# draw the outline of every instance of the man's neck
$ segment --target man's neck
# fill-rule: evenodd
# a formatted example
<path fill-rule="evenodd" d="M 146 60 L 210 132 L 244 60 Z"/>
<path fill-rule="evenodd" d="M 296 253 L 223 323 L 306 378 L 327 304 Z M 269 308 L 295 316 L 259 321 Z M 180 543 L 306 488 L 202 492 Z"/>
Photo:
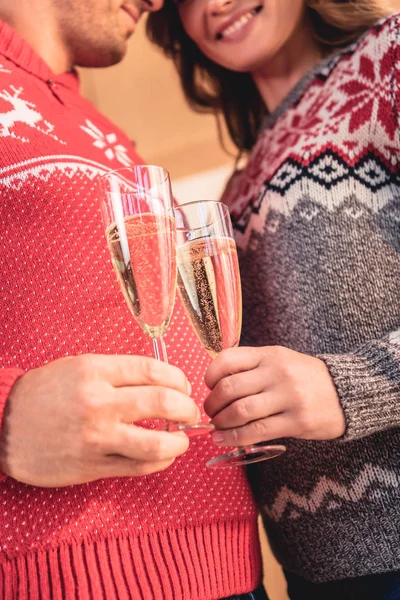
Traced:
<path fill-rule="evenodd" d="M 0 18 L 9 24 L 35 51 L 57 76 L 58 75 L 71 70 L 72 66 L 71 58 L 65 48 L 60 38 L 56 20 L 53 13 L 54 11 L 46 0 L 18 0 L 18 2 L 5 0 L 5 6 L 1 4 L 0 11 Z M 35 16 L 41 14 L 40 19 Z"/>
<path fill-rule="evenodd" d="M 271 112 L 278 106 L 291 90 L 311 68 L 321 60 L 322 54 L 318 44 L 313 40 L 311 31 L 307 27 L 292 38 L 273 60 L 269 61 L 266 65 L 252 74 L 253 79 L 258 89 L 269 112 Z"/>

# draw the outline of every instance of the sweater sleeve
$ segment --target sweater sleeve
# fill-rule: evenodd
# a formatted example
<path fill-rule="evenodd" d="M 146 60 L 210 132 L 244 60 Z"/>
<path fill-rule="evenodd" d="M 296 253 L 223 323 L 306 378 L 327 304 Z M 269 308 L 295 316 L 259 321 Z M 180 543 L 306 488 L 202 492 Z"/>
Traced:
<path fill-rule="evenodd" d="M 9 395 L 11 389 L 14 384 L 19 377 L 24 374 L 23 370 L 15 368 L 8 368 L 6 369 L 0 369 L 0 437 L 2 431 L 3 417 L 7 399 Z M 4 480 L 7 476 L 0 472 L 0 482 Z"/>
<path fill-rule="evenodd" d="M 391 103 L 392 104 L 391 111 L 394 124 L 397 130 L 400 126 L 400 13 L 396 13 L 389 21 L 389 48 L 384 55 L 381 61 L 380 70 L 379 74 L 381 78 L 390 77 L 392 94 Z"/>
<path fill-rule="evenodd" d="M 380 339 L 370 341 L 349 354 L 341 355 L 323 355 L 319 356 L 326 364 L 334 381 L 345 416 L 347 425 L 343 440 L 351 440 L 361 438 L 383 430 L 400 426 L 400 329 Z M 389 77 L 391 81 L 392 94 L 391 103 L 386 106 L 385 122 L 392 115 L 391 131 L 398 131 L 400 126 L 400 13 L 390 17 L 386 22 L 389 35 L 382 38 L 385 42 L 379 50 L 380 59 L 380 78 Z"/>
<path fill-rule="evenodd" d="M 346 420 L 346 431 L 343 440 L 351 440 L 361 438 L 383 430 L 400 426 L 400 329 L 380 339 L 371 341 L 351 353 L 343 355 L 332 355 L 326 354 L 318 356 L 327 366 L 336 387 Z"/>

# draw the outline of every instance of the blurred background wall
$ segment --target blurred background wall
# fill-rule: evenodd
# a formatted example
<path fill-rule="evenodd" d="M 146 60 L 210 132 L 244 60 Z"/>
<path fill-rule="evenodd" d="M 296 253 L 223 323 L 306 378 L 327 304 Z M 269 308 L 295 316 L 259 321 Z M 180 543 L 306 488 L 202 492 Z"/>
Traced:
<path fill-rule="evenodd" d="M 180 90 L 177 76 L 171 63 L 147 41 L 144 31 L 144 20 L 143 18 L 130 42 L 128 54 L 122 63 L 111 68 L 102 70 L 81 70 L 83 93 L 103 112 L 122 128 L 136 144 L 139 152 L 148 163 L 162 165 L 170 171 L 173 180 L 174 192 L 179 199 L 186 200 L 217 198 L 223 182 L 230 171 L 234 160 L 234 150 L 229 154 L 222 150 L 218 142 L 214 116 L 196 114 L 188 108 Z"/>
<path fill-rule="evenodd" d="M 83 93 L 104 113 L 123 129 L 137 146 L 138 151 L 148 163 L 161 165 L 169 170 L 172 177 L 174 192 L 179 201 L 188 201 L 198 199 L 217 199 L 232 169 L 234 161 L 234 149 L 230 147 L 230 153 L 223 151 L 219 144 L 214 116 L 196 114 L 188 108 L 180 90 L 177 76 L 171 64 L 146 40 L 143 19 L 130 42 L 128 54 L 122 63 L 111 68 L 102 70 L 81 70 Z M 283 576 L 267 545 L 265 537 L 261 532 L 265 559 L 265 583 L 271 600 L 287 600 Z M 394 7 L 400 10 L 400 0 L 393 0 Z"/>

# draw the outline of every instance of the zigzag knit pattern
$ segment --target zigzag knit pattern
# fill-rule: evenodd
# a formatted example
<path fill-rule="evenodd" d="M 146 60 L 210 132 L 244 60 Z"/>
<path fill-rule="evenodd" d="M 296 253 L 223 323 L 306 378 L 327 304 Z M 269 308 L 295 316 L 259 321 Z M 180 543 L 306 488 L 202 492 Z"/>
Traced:
<path fill-rule="evenodd" d="M 400 290 L 400 183 L 398 173 L 400 153 L 400 20 L 396 14 L 376 25 L 353 44 L 331 56 L 306 75 L 272 115 L 267 118 L 245 170 L 234 175 L 223 198 L 231 206 L 241 262 L 244 309 L 243 345 L 281 345 L 321 358 L 329 368 L 345 413 L 348 428 L 343 439 L 329 442 L 286 441 L 288 452 L 278 459 L 251 468 L 250 475 L 275 552 L 286 568 L 309 579 L 324 581 L 400 569 Z"/>

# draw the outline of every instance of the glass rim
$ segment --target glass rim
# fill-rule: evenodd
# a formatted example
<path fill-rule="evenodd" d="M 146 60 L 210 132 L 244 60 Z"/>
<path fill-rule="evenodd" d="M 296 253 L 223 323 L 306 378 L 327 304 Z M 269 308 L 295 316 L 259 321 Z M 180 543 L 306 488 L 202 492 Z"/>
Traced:
<path fill-rule="evenodd" d="M 179 204 L 174 206 L 174 210 L 179 210 L 185 207 L 198 204 L 201 203 L 210 203 L 219 205 L 223 207 L 229 211 L 229 207 L 225 204 L 222 202 L 218 200 L 204 199 L 200 199 L 202 200 L 196 200 Z"/>
<path fill-rule="evenodd" d="M 225 204 L 217 200 L 195 200 L 179 205 L 173 207 L 174 211 L 178 211 L 182 214 L 182 210 L 184 207 L 191 206 L 202 203 L 208 203 L 220 206 L 227 216 L 230 217 L 229 207 Z M 197 231 L 202 230 L 206 227 L 208 227 L 213 224 L 204 225 L 199 225 L 194 227 L 182 226 L 178 224 L 176 218 L 175 220 L 176 230 L 180 232 L 181 231 Z M 222 214 L 218 222 L 222 222 L 224 217 Z"/>
<path fill-rule="evenodd" d="M 147 168 L 156 169 L 164 172 L 165 176 L 164 181 L 171 178 L 170 173 L 166 168 L 158 165 L 148 164 L 134 164 L 134 165 L 122 167 L 116 169 L 112 169 L 108 172 L 104 173 L 98 177 L 98 181 L 103 179 L 111 175 L 115 174 L 119 174 L 124 171 L 132 171 L 132 172 L 136 169 L 142 169 Z"/>

